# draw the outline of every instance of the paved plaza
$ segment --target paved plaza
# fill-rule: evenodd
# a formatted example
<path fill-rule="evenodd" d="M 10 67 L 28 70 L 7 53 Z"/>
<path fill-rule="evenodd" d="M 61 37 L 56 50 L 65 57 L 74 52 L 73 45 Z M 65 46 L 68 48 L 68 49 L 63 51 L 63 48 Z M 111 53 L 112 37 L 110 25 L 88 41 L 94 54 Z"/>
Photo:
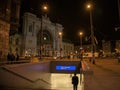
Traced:
<path fill-rule="evenodd" d="M 88 72 L 89 72 L 90 69 L 92 72 L 93 73 L 85 73 L 82 77 L 82 81 L 83 79 L 81 86 L 79 83 L 78 90 L 120 90 L 120 63 L 118 63 L 117 59 L 113 59 L 109 58 L 110 59 L 97 59 L 95 60 L 95 64 L 92 64 L 88 59 L 84 59 L 83 61 L 89 69 Z M 33 63 L 27 64 L 22 64 L 7 66 L 8 69 L 15 73 L 20 74 L 17 76 L 22 75 L 23 75 L 22 78 L 28 77 L 27 78 L 24 83 L 31 80 L 31 82 L 34 81 L 38 80 L 41 76 L 41 79 L 47 80 L 46 76 L 48 76 L 48 74 L 45 74 L 41 72 L 38 71 L 44 67 L 40 67 L 40 66 L 37 62 L 35 63 L 31 62 Z M 71 74 L 60 74 L 54 73 L 49 75 L 51 78 L 51 89 L 47 88 L 49 89 L 35 88 L 37 89 L 23 88 L 18 88 L 10 87 L 2 88 L 1 86 L 1 90 L 73 90 L 71 82 Z M 37 81 L 34 87 L 38 87 L 38 85 L 42 85 L 46 83 L 44 83 L 39 81 L 38 83 Z M 14 79 L 18 80 L 21 78 L 14 77 L 10 75 L 9 77 L 7 75 L 7 78 L 11 77 Z M 5 76 L 6 72 L 3 74 L 4 71 L 1 71 L 2 75 Z M 31 83 L 27 85 L 33 85 Z M 11 82 L 10 80 L 6 82 Z M 21 67 L 22 68 L 17 68 L 17 67 Z M 46 84 L 45 87 L 47 87 Z M 44 71 L 46 70 L 45 68 Z M 39 70 L 38 68 L 39 66 Z M 78 75 L 79 77 L 79 74 Z M 18 83 L 19 85 L 19 82 Z"/>
<path fill-rule="evenodd" d="M 85 90 L 120 90 L 120 63 L 118 63 L 117 59 L 112 59 L 108 58 L 110 59 L 96 59 L 95 63 L 96 61 L 95 65 L 91 63 L 87 60 L 86 61 L 89 67 L 93 70 L 93 74 L 89 74 L 87 75 L 86 73 L 85 78 Z"/>

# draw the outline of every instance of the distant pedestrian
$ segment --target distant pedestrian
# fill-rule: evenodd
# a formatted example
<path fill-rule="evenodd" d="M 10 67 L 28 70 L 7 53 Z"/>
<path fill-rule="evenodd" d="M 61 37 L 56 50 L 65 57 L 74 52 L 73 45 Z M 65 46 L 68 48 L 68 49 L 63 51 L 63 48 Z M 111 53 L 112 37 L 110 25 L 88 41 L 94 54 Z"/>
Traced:
<path fill-rule="evenodd" d="M 11 57 L 11 61 L 15 61 L 15 56 L 12 52 Z"/>
<path fill-rule="evenodd" d="M 81 53 L 80 56 L 81 62 L 83 59 L 83 53 Z"/>
<path fill-rule="evenodd" d="M 11 59 L 11 54 L 9 52 L 7 55 L 7 61 L 10 61 Z"/>
<path fill-rule="evenodd" d="M 19 59 L 19 55 L 17 53 L 16 55 L 16 61 L 20 60 Z"/>
<path fill-rule="evenodd" d="M 76 72 L 72 78 L 73 90 L 77 90 L 78 82 L 79 84 L 78 76 L 76 76 Z"/>

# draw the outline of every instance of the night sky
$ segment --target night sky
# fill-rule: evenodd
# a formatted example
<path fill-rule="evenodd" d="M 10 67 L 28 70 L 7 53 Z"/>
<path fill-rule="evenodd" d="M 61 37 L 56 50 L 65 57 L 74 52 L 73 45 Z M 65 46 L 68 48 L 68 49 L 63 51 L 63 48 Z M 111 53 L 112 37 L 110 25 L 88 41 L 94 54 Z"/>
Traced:
<path fill-rule="evenodd" d="M 40 9 L 42 4 L 47 3 L 49 7 L 49 9 L 47 13 L 48 17 L 50 17 L 50 20 L 55 23 L 59 23 L 63 25 L 64 28 L 63 33 L 63 37 L 72 41 L 74 41 L 74 43 L 79 42 L 79 39 L 80 37 L 78 33 L 80 32 L 78 31 L 83 31 L 84 35 L 83 37 L 86 41 L 85 37 L 89 39 L 90 33 L 90 23 L 89 12 L 85 7 L 87 0 L 22 0 L 21 7 L 21 16 L 22 16 L 24 12 L 28 11 L 33 13 L 37 15 L 39 17 L 41 14 L 41 9 Z M 92 11 L 93 20 L 94 32 L 97 39 L 100 40 L 104 39 L 107 40 L 111 40 L 120 39 L 120 31 L 115 31 L 115 29 L 114 28 L 119 25 L 118 8 L 117 0 L 92 0 L 93 4 L 93 13 Z"/>

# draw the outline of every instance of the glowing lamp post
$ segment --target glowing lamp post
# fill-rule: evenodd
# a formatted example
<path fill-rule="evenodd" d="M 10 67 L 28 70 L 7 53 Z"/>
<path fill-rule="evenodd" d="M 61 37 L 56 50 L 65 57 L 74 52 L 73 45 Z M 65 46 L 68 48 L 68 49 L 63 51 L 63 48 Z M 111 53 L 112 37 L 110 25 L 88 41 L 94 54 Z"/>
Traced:
<path fill-rule="evenodd" d="M 95 63 L 95 58 L 94 54 L 95 50 L 93 49 L 95 49 L 94 44 L 94 35 L 93 24 L 92 11 L 92 6 L 89 2 L 89 4 L 87 4 L 87 8 L 89 9 L 90 13 L 90 23 L 91 35 L 91 46 L 92 54 L 92 58 L 91 58 L 94 65 Z"/>
<path fill-rule="evenodd" d="M 60 60 L 62 57 L 61 58 L 62 47 L 62 32 L 59 32 L 60 42 Z"/>
<path fill-rule="evenodd" d="M 43 16 L 41 16 L 41 23 L 40 36 L 40 59 L 42 59 L 42 55 L 43 43 Z M 42 7 L 42 11 L 46 12 L 48 9 L 47 5 L 43 5 Z"/>
<path fill-rule="evenodd" d="M 82 44 L 82 40 L 83 32 L 81 32 L 79 33 L 80 37 L 80 57 L 82 61 L 83 57 L 83 51 L 82 53 L 83 49 Z"/>
<path fill-rule="evenodd" d="M 80 47 L 82 50 L 82 38 L 83 32 L 78 33 L 80 34 Z"/>

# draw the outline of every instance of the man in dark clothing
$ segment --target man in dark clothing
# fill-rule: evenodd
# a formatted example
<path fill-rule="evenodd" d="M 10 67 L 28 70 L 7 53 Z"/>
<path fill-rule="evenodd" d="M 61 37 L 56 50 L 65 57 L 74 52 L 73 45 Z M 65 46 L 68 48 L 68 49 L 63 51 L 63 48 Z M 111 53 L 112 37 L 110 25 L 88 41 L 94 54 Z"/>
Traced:
<path fill-rule="evenodd" d="M 9 52 L 7 56 L 7 61 L 10 61 L 11 57 L 11 54 Z"/>
<path fill-rule="evenodd" d="M 77 90 L 78 83 L 79 81 L 78 80 L 78 76 L 76 76 L 76 72 L 72 78 L 73 90 Z"/>
<path fill-rule="evenodd" d="M 20 60 L 19 59 L 19 55 L 17 53 L 16 55 L 16 61 Z"/>

